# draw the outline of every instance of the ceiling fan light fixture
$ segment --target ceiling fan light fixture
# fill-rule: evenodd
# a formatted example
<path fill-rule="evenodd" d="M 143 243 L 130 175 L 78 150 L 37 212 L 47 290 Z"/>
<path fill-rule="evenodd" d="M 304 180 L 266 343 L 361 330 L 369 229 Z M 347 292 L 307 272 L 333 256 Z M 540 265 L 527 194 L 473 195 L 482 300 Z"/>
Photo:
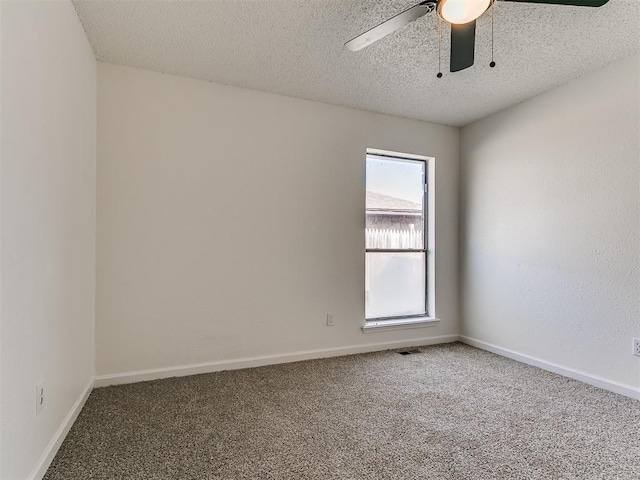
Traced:
<path fill-rule="evenodd" d="M 439 0 L 437 9 L 438 15 L 444 20 L 453 24 L 466 24 L 480 17 L 492 4 L 494 0 Z"/>

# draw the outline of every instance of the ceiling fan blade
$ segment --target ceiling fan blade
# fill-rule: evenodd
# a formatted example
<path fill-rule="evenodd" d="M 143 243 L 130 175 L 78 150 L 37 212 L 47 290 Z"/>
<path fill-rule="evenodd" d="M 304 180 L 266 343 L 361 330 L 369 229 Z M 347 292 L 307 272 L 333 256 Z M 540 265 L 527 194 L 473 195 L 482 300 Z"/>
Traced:
<path fill-rule="evenodd" d="M 465 24 L 451 24 L 451 43 L 450 72 L 456 72 L 465 69 L 473 65 L 474 61 L 476 20 Z"/>
<path fill-rule="evenodd" d="M 533 3 L 543 4 L 564 5 L 574 6 L 595 7 L 600 7 L 607 3 L 610 0 L 501 0 L 508 2 Z"/>
<path fill-rule="evenodd" d="M 428 13 L 432 12 L 435 8 L 435 2 L 431 1 L 424 1 L 404 11 L 375 27 L 345 43 L 345 46 L 352 51 L 357 51 L 367 46 L 414 21 Z"/>

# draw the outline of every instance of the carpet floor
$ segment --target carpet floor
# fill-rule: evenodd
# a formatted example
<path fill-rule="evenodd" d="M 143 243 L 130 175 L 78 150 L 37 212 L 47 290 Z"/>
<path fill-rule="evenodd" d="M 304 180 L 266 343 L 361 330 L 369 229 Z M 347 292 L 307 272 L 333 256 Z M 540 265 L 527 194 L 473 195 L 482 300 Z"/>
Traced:
<path fill-rule="evenodd" d="M 640 402 L 461 344 L 421 347 L 409 356 L 390 351 L 215 373 L 94 389 L 48 471 L 45 480 L 132 479 L 441 479 L 640 479 Z"/>

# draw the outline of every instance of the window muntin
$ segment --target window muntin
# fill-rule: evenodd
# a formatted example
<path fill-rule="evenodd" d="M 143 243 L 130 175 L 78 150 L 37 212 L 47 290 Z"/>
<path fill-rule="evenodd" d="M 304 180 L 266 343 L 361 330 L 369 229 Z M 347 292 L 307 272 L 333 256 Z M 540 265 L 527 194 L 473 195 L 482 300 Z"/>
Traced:
<path fill-rule="evenodd" d="M 366 184 L 367 188 L 366 211 L 366 297 L 365 314 L 367 322 L 427 315 L 427 263 L 426 234 L 426 161 L 406 158 L 368 154 L 366 158 Z"/>

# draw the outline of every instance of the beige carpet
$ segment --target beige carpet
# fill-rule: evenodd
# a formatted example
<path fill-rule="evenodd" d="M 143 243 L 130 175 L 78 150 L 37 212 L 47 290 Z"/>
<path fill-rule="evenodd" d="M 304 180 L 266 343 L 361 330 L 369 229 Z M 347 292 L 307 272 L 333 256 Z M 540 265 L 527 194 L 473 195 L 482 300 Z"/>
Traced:
<path fill-rule="evenodd" d="M 460 344 L 419 348 L 420 352 L 405 356 L 389 351 L 95 389 L 47 473 L 46 480 L 131 479 L 562 479 L 640 479 L 640 402 Z"/>

